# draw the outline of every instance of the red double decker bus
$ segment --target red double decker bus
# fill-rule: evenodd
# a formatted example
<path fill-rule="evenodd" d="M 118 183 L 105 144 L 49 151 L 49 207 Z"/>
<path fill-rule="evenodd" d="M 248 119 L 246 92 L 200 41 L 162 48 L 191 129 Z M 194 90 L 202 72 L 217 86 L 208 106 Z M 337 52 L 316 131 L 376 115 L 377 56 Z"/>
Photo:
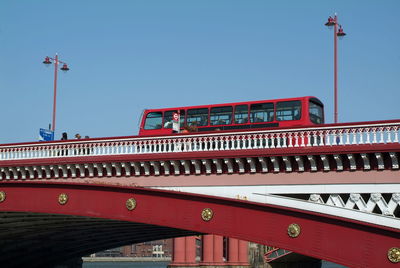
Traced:
<path fill-rule="evenodd" d="M 219 104 L 196 106 L 181 107 L 158 109 L 146 109 L 143 114 L 140 126 L 139 135 L 165 135 L 173 133 L 172 127 L 173 113 L 180 113 L 180 128 L 189 127 L 198 131 L 209 131 L 259 129 L 299 126 L 306 126 L 324 123 L 324 114 L 323 103 L 315 97 L 309 96 L 304 97 L 243 102 Z"/>

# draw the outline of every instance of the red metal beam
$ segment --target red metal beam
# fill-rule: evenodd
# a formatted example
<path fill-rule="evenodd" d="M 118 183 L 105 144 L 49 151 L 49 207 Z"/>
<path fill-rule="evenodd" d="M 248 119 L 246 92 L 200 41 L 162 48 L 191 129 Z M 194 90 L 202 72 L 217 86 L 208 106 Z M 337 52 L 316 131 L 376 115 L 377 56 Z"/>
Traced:
<path fill-rule="evenodd" d="M 141 188 L 92 185 L 83 184 L 39 183 L 16 182 L 12 183 L 1 182 L 0 188 L 5 194 L 5 199 L 0 204 L 0 212 L 32 212 L 83 216 L 149 224 L 193 231 L 227 236 L 286 249 L 305 255 L 330 261 L 352 267 L 392 267 L 393 263 L 390 262 L 387 256 L 390 249 L 399 245 L 400 234 L 398 229 L 385 228 L 375 225 L 282 207 L 256 204 L 250 202 L 175 192 L 164 191 Z M 301 228 L 298 236 L 294 238 L 287 234 L 290 224 L 296 224 Z M 202 211 L 209 207 L 214 214 L 209 221 L 202 220 Z M 127 201 L 130 197 L 136 200 L 136 207 L 131 210 L 127 209 Z M 67 194 L 68 198 L 67 202 L 63 205 L 58 202 L 61 193 Z"/>

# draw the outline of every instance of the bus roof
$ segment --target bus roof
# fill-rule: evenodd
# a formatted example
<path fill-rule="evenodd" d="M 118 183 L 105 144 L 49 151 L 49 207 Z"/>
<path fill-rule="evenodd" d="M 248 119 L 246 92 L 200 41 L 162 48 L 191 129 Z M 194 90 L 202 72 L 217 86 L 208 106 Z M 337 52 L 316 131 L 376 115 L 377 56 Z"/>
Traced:
<path fill-rule="evenodd" d="M 158 108 L 152 108 L 146 109 L 143 111 L 153 110 L 151 111 L 159 110 L 157 111 L 166 110 L 181 110 L 201 108 L 205 108 L 217 106 L 241 105 L 252 103 L 250 104 L 254 104 L 268 102 L 292 101 L 297 100 L 311 99 L 315 99 L 323 106 L 322 102 L 316 97 L 312 96 L 305 96 L 301 97 L 288 98 L 274 99 L 265 100 L 249 101 L 245 101 L 237 102 L 225 103 L 213 104 L 203 105 L 183 106 L 178 107 Z"/>

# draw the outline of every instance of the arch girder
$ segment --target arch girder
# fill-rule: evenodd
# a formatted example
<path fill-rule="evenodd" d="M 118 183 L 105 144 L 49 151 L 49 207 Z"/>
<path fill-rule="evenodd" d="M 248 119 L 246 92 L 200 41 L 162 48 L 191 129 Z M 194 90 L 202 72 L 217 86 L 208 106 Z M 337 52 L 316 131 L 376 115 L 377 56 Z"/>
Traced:
<path fill-rule="evenodd" d="M 0 211 L 8 211 L 72 215 L 115 220 L 162 226 L 201 233 L 212 233 L 274 246 L 297 252 L 301 254 L 331 261 L 353 267 L 388 267 L 393 264 L 387 258 L 388 250 L 398 245 L 400 236 L 398 230 L 373 224 L 366 224 L 358 221 L 334 217 L 308 211 L 304 211 L 277 205 L 261 204 L 252 202 L 192 194 L 141 188 L 109 186 L 98 186 L 86 184 L 71 184 L 55 183 L 51 184 L 33 183 L 2 183 L 1 190 L 6 194 L 4 200 L 0 204 Z M 202 217 L 203 210 L 207 208 L 212 210 L 212 217 Z M 131 198 L 135 198 L 135 206 L 127 206 L 127 201 Z M 66 194 L 68 198 L 64 204 L 59 198 L 62 193 Z M 294 223 L 298 226 L 298 231 L 292 232 Z"/>

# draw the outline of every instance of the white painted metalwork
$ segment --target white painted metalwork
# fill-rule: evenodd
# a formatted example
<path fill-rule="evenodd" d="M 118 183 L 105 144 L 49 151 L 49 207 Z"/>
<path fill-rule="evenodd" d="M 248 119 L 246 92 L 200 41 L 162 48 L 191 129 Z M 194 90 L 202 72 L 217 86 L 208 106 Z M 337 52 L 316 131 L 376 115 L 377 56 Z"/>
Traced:
<path fill-rule="evenodd" d="M 336 163 L 337 172 L 338 171 L 342 171 L 343 169 L 343 163 L 341 158 L 340 155 L 334 155 L 334 159 Z"/>
<path fill-rule="evenodd" d="M 264 157 L 258 157 L 259 162 L 261 165 L 261 172 L 264 173 L 268 172 L 268 167 L 266 162 L 266 158 Z"/>
<path fill-rule="evenodd" d="M 278 173 L 280 170 L 278 157 L 274 156 L 270 157 L 270 159 L 273 165 L 273 171 L 276 173 Z"/>
<path fill-rule="evenodd" d="M 157 176 L 160 175 L 160 163 L 157 161 L 150 161 L 150 165 L 152 166 L 154 170 L 154 174 Z M 126 172 L 126 169 L 125 170 Z"/>
<path fill-rule="evenodd" d="M 291 162 L 289 158 L 289 156 L 283 156 L 282 158 L 286 168 L 285 167 L 286 172 L 291 172 L 292 170 Z"/>
<path fill-rule="evenodd" d="M 224 159 L 224 163 L 225 163 L 227 167 L 227 171 L 230 175 L 231 174 L 234 172 L 233 165 L 233 160 L 229 158 L 225 158 L 227 159 Z"/>
<path fill-rule="evenodd" d="M 304 168 L 304 164 L 303 160 L 301 156 L 295 156 L 295 160 L 296 160 L 298 166 L 298 170 L 299 172 L 303 172 L 305 170 Z"/>
<path fill-rule="evenodd" d="M 197 175 L 201 174 L 201 164 L 200 160 L 197 159 L 195 160 L 190 161 L 192 162 L 192 165 L 194 165 L 195 173 Z"/>
<path fill-rule="evenodd" d="M 326 155 L 322 155 L 320 156 L 322 161 L 323 161 L 323 170 L 326 171 L 330 171 L 329 159 Z"/>
<path fill-rule="evenodd" d="M 239 158 L 236 158 L 235 160 L 238 165 L 239 169 L 238 167 L 238 172 L 240 173 L 244 173 L 245 171 L 244 163 L 243 159 Z"/>
<path fill-rule="evenodd" d="M 150 166 L 148 162 L 140 162 L 140 166 L 144 169 L 144 174 L 145 176 L 149 176 L 150 174 Z"/>
<path fill-rule="evenodd" d="M 378 164 L 378 169 L 383 170 L 385 168 L 383 158 L 382 153 L 375 153 L 375 156 L 377 160 Z"/>
<path fill-rule="evenodd" d="M 166 175 L 170 175 L 170 162 L 168 161 L 161 161 L 161 165 L 164 169 L 164 174 Z M 138 176 L 141 174 L 139 173 L 136 175 Z"/>
<path fill-rule="evenodd" d="M 399 169 L 399 164 L 397 154 L 394 152 L 389 152 L 390 157 L 392 162 L 392 169 Z"/>
<path fill-rule="evenodd" d="M 98 139 L 92 139 L 84 141 L 74 140 L 68 141 L 32 143 L 13 145 L 0 145 L 0 160 L 11 160 L 55 158 L 83 157 L 113 155 L 136 154 L 157 154 L 190 152 L 209 151 L 266 149 L 300 147 L 342 146 L 366 144 L 384 144 L 399 143 L 399 130 L 400 122 L 384 123 L 327 126 L 289 129 L 281 129 L 227 133 L 220 132 L 209 134 L 193 133 L 189 135 L 182 135 L 151 137 L 141 137 Z"/>
<path fill-rule="evenodd" d="M 310 163 L 311 167 L 311 171 L 317 171 L 316 159 L 315 158 L 313 155 L 308 155 L 307 157 Z"/>
<path fill-rule="evenodd" d="M 361 155 L 364 165 L 364 170 L 368 170 L 371 169 L 369 158 L 367 155 L 368 154 L 362 153 Z"/>
<path fill-rule="evenodd" d="M 249 158 L 248 156 L 247 161 L 247 162 L 250 166 L 250 173 L 256 173 L 256 169 L 255 160 L 253 158 Z"/>
<path fill-rule="evenodd" d="M 347 157 L 349 161 L 350 165 L 350 170 L 356 170 L 357 168 L 355 161 L 355 157 L 354 154 L 347 154 Z"/>
<path fill-rule="evenodd" d="M 192 159 L 135 161 L 129 162 L 119 161 L 95 163 L 88 163 L 60 164 L 60 163 L 36 165 L 35 164 L 29 165 L 4 166 L 0 168 L 0 180 L 18 179 L 65 178 L 88 177 L 106 177 L 153 176 L 217 174 L 230 174 L 237 173 L 241 174 L 250 173 L 266 173 L 271 172 L 275 173 L 312 172 L 349 171 L 362 170 L 366 171 L 377 170 L 389 170 L 398 171 L 399 167 L 397 153 L 389 152 L 378 153 L 372 153 L 336 154 L 332 155 L 324 154 L 318 155 L 318 154 L 298 156 L 273 156 L 221 158 Z"/>
<path fill-rule="evenodd" d="M 400 184 L 336 184 L 334 185 L 269 185 L 247 186 L 234 186 L 180 187 L 151 187 L 154 188 L 175 191 L 208 195 L 235 199 L 239 196 L 246 196 L 246 200 L 259 203 L 276 205 L 291 208 L 351 219 L 393 228 L 400 230 L 400 214 L 398 210 L 400 207 Z M 382 195 L 387 195 L 386 199 L 390 198 L 388 203 Z M 322 194 L 327 196 L 325 202 Z M 357 193 L 350 190 L 357 189 Z M 345 197 L 347 201 L 343 201 Z"/>

